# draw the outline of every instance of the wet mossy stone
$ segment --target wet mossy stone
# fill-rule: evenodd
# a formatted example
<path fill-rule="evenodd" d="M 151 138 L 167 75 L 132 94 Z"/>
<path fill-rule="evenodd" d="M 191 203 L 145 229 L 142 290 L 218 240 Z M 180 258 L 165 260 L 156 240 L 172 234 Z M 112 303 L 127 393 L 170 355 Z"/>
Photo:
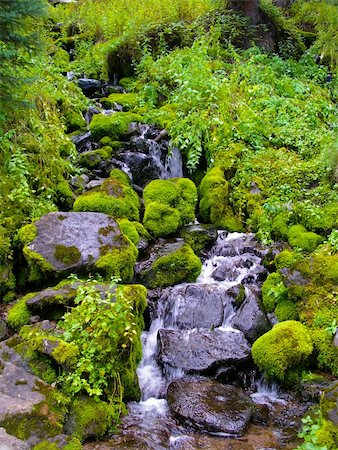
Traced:
<path fill-rule="evenodd" d="M 252 349 L 252 355 L 255 363 L 261 371 L 263 371 L 267 378 L 274 378 L 280 381 L 285 380 L 287 374 L 290 370 L 298 368 L 306 363 L 313 350 L 313 344 L 309 333 L 306 327 L 299 322 L 290 320 L 282 322 L 277 324 L 269 331 L 257 339 L 254 343 Z"/>
<path fill-rule="evenodd" d="M 106 115 L 98 114 L 94 116 L 90 124 L 90 130 L 92 134 L 93 139 L 97 141 L 106 136 L 110 137 L 113 140 L 117 141 L 124 137 L 128 136 L 129 125 L 133 122 L 141 122 L 143 118 L 139 115 L 134 113 L 128 112 L 118 112 L 111 115 Z"/>
<path fill-rule="evenodd" d="M 217 239 L 218 235 L 217 230 L 211 225 L 197 224 L 199 225 L 193 225 L 187 226 L 182 229 L 180 233 L 185 242 L 190 245 L 195 253 L 200 256 L 203 253 L 210 249 L 215 243 Z"/>
<path fill-rule="evenodd" d="M 79 154 L 78 158 L 78 162 L 80 166 L 89 169 L 93 169 L 98 167 L 102 161 L 108 160 L 112 155 L 112 148 L 108 144 L 98 149 L 86 152 Z"/>
<path fill-rule="evenodd" d="M 143 223 L 147 230 L 156 237 L 169 235 L 175 233 L 178 228 L 195 220 L 195 210 L 197 202 L 197 190 L 195 184 L 190 180 L 186 178 L 174 178 L 167 180 L 152 180 L 145 188 L 143 194 L 145 209 L 145 213 Z"/>
<path fill-rule="evenodd" d="M 276 266 L 277 269 L 290 268 L 298 261 L 301 257 L 294 252 L 293 252 L 289 250 L 284 250 L 277 255 L 276 256 L 274 262 Z"/>
<path fill-rule="evenodd" d="M 285 321 L 288 320 L 296 320 L 298 319 L 298 315 L 297 306 L 290 300 L 286 299 L 279 302 L 278 303 L 274 311 L 277 318 L 279 322 Z"/>
<path fill-rule="evenodd" d="M 83 396 L 75 398 L 70 409 L 68 419 L 65 425 L 65 430 L 68 434 L 78 438 L 82 443 L 85 439 L 92 438 L 101 438 L 109 429 L 112 424 L 112 418 L 114 411 L 113 406 L 105 402 L 88 397 Z"/>
<path fill-rule="evenodd" d="M 228 183 L 225 179 L 223 169 L 219 167 L 215 167 L 208 172 L 201 181 L 199 188 L 199 195 L 200 199 L 199 206 L 199 213 L 204 223 L 211 223 L 220 228 L 233 232 L 238 231 L 242 231 L 243 227 L 240 221 L 234 214 L 228 200 L 229 194 L 229 190 Z"/>
<path fill-rule="evenodd" d="M 79 196 L 74 203 L 74 211 L 78 212 L 83 211 L 89 211 L 100 212 L 111 215 L 116 218 L 126 218 L 130 220 L 138 221 L 139 219 L 140 200 L 137 194 L 130 185 L 130 179 L 125 173 L 118 169 L 114 169 L 106 180 L 99 186 L 94 188 Z"/>
<path fill-rule="evenodd" d="M 177 284 L 184 282 L 194 282 L 200 273 L 202 265 L 201 261 L 195 254 L 190 246 L 181 241 L 176 242 L 156 245 L 152 248 L 152 252 L 149 259 L 138 264 L 137 271 L 139 275 L 141 282 L 145 284 L 148 288 L 164 287 Z"/>
<path fill-rule="evenodd" d="M 304 226 L 300 225 L 294 225 L 289 229 L 288 234 L 288 240 L 291 246 L 293 247 L 302 249 L 303 251 L 310 252 L 314 251 L 319 244 L 323 241 L 322 237 L 315 233 L 307 231 Z"/>
<path fill-rule="evenodd" d="M 54 388 L 46 384 L 39 378 L 29 373 L 24 369 L 8 361 L 2 357 L 1 362 L 2 369 L 0 375 L 0 426 L 6 430 L 9 434 L 30 444 L 33 445 L 43 440 L 62 434 L 63 423 L 65 419 L 68 409 L 69 400 Z"/>
<path fill-rule="evenodd" d="M 133 243 L 122 233 L 116 221 L 108 215 L 94 212 L 72 212 L 64 213 L 56 212 L 47 214 L 38 220 L 33 225 L 29 225 L 20 230 L 18 234 L 18 240 L 23 247 L 23 253 L 29 268 L 29 282 L 40 283 L 47 279 L 55 279 L 70 273 L 78 273 L 99 272 L 105 277 L 118 276 L 127 282 L 132 278 L 133 268 L 137 255 L 137 250 Z"/>
<path fill-rule="evenodd" d="M 152 238 L 148 232 L 142 224 L 138 222 L 134 221 L 130 221 L 127 219 L 118 219 L 117 221 L 121 230 L 133 243 L 139 251 L 144 251 L 152 240 Z"/>

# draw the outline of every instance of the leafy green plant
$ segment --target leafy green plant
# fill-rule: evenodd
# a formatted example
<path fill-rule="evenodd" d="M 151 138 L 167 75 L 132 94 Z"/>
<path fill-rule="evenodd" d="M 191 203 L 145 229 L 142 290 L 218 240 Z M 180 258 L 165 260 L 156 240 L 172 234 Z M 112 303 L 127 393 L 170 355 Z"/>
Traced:
<path fill-rule="evenodd" d="M 318 440 L 317 433 L 321 426 L 321 421 L 318 416 L 312 417 L 309 415 L 302 419 L 302 430 L 298 433 L 298 437 L 304 439 L 304 443 L 297 447 L 297 450 L 327 450 L 327 446 L 322 446 L 317 444 Z"/>
<path fill-rule="evenodd" d="M 63 316 L 63 320 L 59 323 L 63 339 L 67 342 L 71 342 L 78 347 L 80 355 L 75 370 L 71 372 L 63 374 L 60 380 L 66 385 L 72 395 L 82 391 L 87 392 L 90 396 L 107 398 L 122 405 L 123 390 L 120 377 L 121 367 L 121 359 L 128 357 L 133 351 L 138 338 L 132 304 L 130 299 L 123 297 L 124 287 L 116 284 L 119 280 L 113 278 L 107 292 L 106 298 L 101 298 L 100 291 L 95 288 L 96 280 L 90 280 L 86 283 L 79 286 L 74 308 Z"/>

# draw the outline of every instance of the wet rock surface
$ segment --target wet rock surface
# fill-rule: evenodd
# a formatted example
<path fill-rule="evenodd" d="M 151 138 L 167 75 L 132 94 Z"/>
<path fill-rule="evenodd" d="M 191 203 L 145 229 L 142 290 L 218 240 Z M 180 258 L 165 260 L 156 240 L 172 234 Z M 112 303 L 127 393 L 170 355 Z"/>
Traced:
<path fill-rule="evenodd" d="M 187 377 L 172 382 L 168 388 L 167 398 L 170 409 L 178 420 L 182 421 L 188 425 L 203 431 L 216 432 L 223 432 L 232 435 L 239 435 L 243 434 L 250 420 L 254 406 L 252 400 L 242 391 L 234 386 L 224 385 L 212 380 L 201 378 L 193 378 Z"/>
<path fill-rule="evenodd" d="M 13 436 L 8 434 L 5 429 L 0 427 L 0 449 L 5 450 L 30 450 L 31 446 L 27 443 Z"/>
<path fill-rule="evenodd" d="M 160 350 L 159 357 L 162 363 L 181 369 L 187 373 L 202 372 L 211 371 L 224 364 L 237 366 L 249 361 L 250 357 L 250 347 L 241 332 L 216 330 L 212 331 L 195 331 L 159 330 L 159 340 Z"/>
<path fill-rule="evenodd" d="M 37 227 L 37 235 L 33 242 L 28 245 L 29 250 L 41 255 L 55 272 L 70 271 L 78 271 L 82 268 L 93 266 L 100 256 L 100 248 L 107 246 L 110 248 L 116 247 L 120 247 L 119 240 L 122 234 L 115 220 L 106 214 L 89 212 L 82 212 L 78 213 L 72 212 L 57 212 L 47 214 L 33 224 Z M 60 250 L 60 255 L 58 258 L 58 247 Z"/>

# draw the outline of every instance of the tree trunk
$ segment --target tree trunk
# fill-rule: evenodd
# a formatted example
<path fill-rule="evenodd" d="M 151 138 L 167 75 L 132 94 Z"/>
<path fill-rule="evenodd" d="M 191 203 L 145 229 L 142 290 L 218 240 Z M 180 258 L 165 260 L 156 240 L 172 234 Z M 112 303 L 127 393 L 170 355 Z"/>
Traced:
<path fill-rule="evenodd" d="M 260 22 L 261 22 L 261 16 L 259 10 L 258 0 L 228 0 L 228 4 L 231 9 L 242 12 L 245 16 L 248 16 L 251 20 L 252 24 L 255 25 Z"/>

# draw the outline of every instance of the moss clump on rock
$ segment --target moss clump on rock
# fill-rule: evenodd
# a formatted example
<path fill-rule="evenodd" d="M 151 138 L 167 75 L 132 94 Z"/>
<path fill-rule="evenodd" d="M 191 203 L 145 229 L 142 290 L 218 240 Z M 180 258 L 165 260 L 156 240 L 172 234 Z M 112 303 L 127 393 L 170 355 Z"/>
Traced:
<path fill-rule="evenodd" d="M 257 339 L 254 343 L 252 349 L 252 355 L 255 363 L 261 371 L 263 371 L 268 378 L 275 378 L 281 381 L 285 380 L 288 372 L 293 369 L 298 368 L 306 362 L 313 350 L 313 344 L 309 333 L 306 327 L 299 322 L 295 321 L 285 321 L 276 325 L 269 331 Z"/>
<path fill-rule="evenodd" d="M 287 268 L 291 268 L 300 258 L 296 253 L 289 250 L 284 250 L 278 254 L 275 258 L 274 262 L 276 266 L 277 269 Z"/>
<path fill-rule="evenodd" d="M 277 304 L 277 302 L 285 300 L 288 298 L 288 291 L 283 282 L 282 276 L 277 272 L 269 274 L 262 286 L 262 296 L 263 304 L 267 312 L 273 312 Z"/>
<path fill-rule="evenodd" d="M 139 215 L 140 201 L 138 195 L 131 187 L 129 177 L 123 172 L 117 169 L 116 169 L 111 172 L 111 176 L 103 182 L 101 186 L 92 189 L 78 197 L 74 204 L 74 211 L 79 212 L 86 211 L 101 212 L 111 215 L 115 218 L 127 218 L 130 220 L 139 220 Z"/>
<path fill-rule="evenodd" d="M 27 307 L 26 300 L 34 296 L 34 293 L 30 293 L 23 297 L 14 304 L 9 310 L 7 318 L 7 322 L 13 329 L 18 330 L 23 326 L 28 323 L 31 313 Z"/>
<path fill-rule="evenodd" d="M 173 234 L 178 230 L 180 222 L 180 214 L 176 209 L 164 204 L 157 202 L 152 202 L 147 205 L 144 216 L 143 223 L 145 227 L 152 235 L 156 237 L 165 236 Z"/>
<path fill-rule="evenodd" d="M 102 276 L 109 280 L 112 276 L 121 278 L 125 282 L 130 282 L 134 273 L 134 266 L 136 262 L 138 254 L 136 246 L 125 236 L 119 238 L 120 247 L 112 248 L 104 246 L 100 248 L 101 255 L 94 266 Z"/>
<path fill-rule="evenodd" d="M 66 264 L 74 263 L 78 261 L 81 257 L 81 252 L 76 248 L 78 247 L 72 246 L 56 245 L 54 254 L 56 259 L 59 261 L 63 262 Z"/>
<path fill-rule="evenodd" d="M 127 111 L 134 108 L 138 105 L 139 99 L 139 95 L 136 93 L 111 93 L 107 98 L 101 99 L 101 102 L 104 107 L 107 108 L 113 107 L 116 103 L 124 107 L 122 108 Z"/>
<path fill-rule="evenodd" d="M 288 240 L 291 246 L 302 249 L 302 250 L 307 252 L 311 252 L 316 249 L 317 246 L 322 242 L 323 238 L 315 233 L 307 231 L 304 226 L 300 225 L 294 225 L 289 229 L 288 234 Z"/>
<path fill-rule="evenodd" d="M 327 332 L 324 328 L 319 328 L 315 329 L 311 329 L 310 332 L 314 347 L 314 355 L 317 365 L 319 369 L 328 371 L 332 373 L 333 375 L 338 376 L 338 348 L 333 345 L 333 336 Z"/>
<path fill-rule="evenodd" d="M 105 402 L 91 398 L 82 396 L 84 397 L 75 398 L 69 412 L 69 418 L 65 426 L 67 433 L 83 442 L 86 438 L 101 438 L 108 431 L 112 424 L 114 409 L 112 406 Z"/>
<path fill-rule="evenodd" d="M 113 148 L 108 145 L 106 145 L 98 149 L 86 152 L 79 154 L 78 161 L 80 166 L 89 169 L 93 169 L 99 166 L 102 160 L 103 161 L 107 160 L 111 157 L 112 153 L 112 149 Z"/>
<path fill-rule="evenodd" d="M 176 232 L 178 228 L 189 223 L 194 221 L 195 217 L 195 209 L 197 201 L 197 188 L 191 180 L 184 178 L 174 178 L 169 180 L 155 180 L 149 183 L 144 190 L 145 215 L 143 222 L 146 229 L 152 234 L 157 237 L 172 234 Z"/>
<path fill-rule="evenodd" d="M 220 167 L 215 167 L 208 172 L 202 180 L 199 187 L 199 197 L 200 195 L 199 212 L 202 220 L 207 223 L 212 223 L 219 228 L 225 229 L 231 232 L 238 231 L 242 231 L 243 227 L 240 221 L 235 216 L 228 202 L 229 192 L 228 183 L 225 179 L 223 169 Z"/>
<path fill-rule="evenodd" d="M 275 314 L 279 322 L 285 321 L 288 320 L 297 320 L 298 318 L 298 314 L 296 305 L 290 300 L 286 299 L 279 302 L 278 303 L 275 310 Z"/>
<path fill-rule="evenodd" d="M 92 134 L 93 139 L 97 141 L 106 136 L 110 137 L 113 140 L 117 141 L 127 135 L 130 123 L 135 122 L 141 122 L 142 118 L 140 115 L 129 112 L 118 112 L 111 115 L 106 115 L 98 114 L 94 116 L 90 124 L 90 130 Z"/>
<path fill-rule="evenodd" d="M 200 273 L 202 265 L 201 261 L 194 253 L 190 246 L 185 244 L 176 251 L 168 255 L 163 256 L 159 258 L 152 264 L 150 272 L 146 278 L 146 283 L 150 288 L 163 287 L 177 284 L 183 282 L 194 282 Z"/>

